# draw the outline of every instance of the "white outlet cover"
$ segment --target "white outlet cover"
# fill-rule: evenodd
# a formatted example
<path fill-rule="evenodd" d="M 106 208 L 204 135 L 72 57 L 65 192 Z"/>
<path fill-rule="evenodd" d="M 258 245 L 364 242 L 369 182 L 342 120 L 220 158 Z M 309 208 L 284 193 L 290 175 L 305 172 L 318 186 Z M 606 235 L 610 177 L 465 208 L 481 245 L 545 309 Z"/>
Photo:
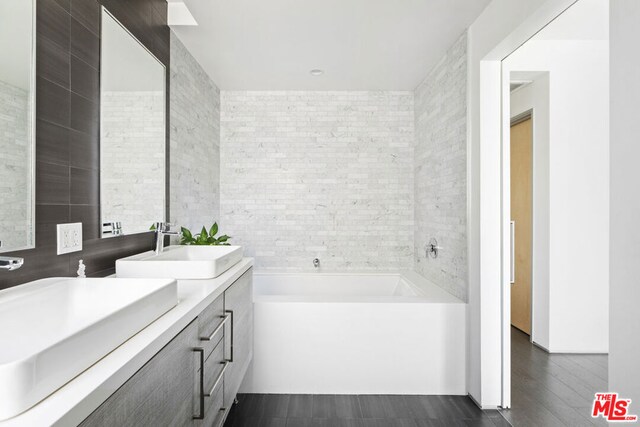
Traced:
<path fill-rule="evenodd" d="M 67 224 L 57 224 L 57 254 L 59 255 L 81 251 L 82 249 L 82 223 L 71 223 Z"/>

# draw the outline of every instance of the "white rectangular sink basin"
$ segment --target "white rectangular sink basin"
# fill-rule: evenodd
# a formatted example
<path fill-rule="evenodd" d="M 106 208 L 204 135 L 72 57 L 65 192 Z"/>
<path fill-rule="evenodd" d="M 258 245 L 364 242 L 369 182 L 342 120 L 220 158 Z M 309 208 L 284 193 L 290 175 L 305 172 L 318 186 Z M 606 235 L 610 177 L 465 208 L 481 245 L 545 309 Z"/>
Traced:
<path fill-rule="evenodd" d="M 8 419 L 30 408 L 81 373 L 172 308 L 178 303 L 176 281 L 171 279 L 153 280 L 102 278 L 88 279 L 66 278 L 48 278 L 0 291 L 0 420 Z"/>
<path fill-rule="evenodd" d="M 116 276 L 121 277 L 154 278 L 195 279 L 209 279 L 217 277 L 242 260 L 244 249 L 240 246 L 195 246 L 186 245 L 182 246 L 167 246 L 162 253 L 158 255 L 151 251 L 120 259 L 116 261 Z"/>

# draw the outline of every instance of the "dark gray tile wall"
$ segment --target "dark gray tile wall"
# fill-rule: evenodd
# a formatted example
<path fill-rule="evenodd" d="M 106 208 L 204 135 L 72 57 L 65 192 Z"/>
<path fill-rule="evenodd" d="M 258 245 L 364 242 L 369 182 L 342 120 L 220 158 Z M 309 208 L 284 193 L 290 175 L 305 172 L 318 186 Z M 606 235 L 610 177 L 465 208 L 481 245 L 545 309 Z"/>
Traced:
<path fill-rule="evenodd" d="M 167 2 L 163 0 L 37 0 L 36 36 L 36 249 L 15 252 L 5 255 L 25 257 L 25 264 L 22 269 L 12 272 L 0 272 L 0 290 L 29 281 L 51 276 L 75 276 L 79 259 L 84 259 L 89 276 L 101 276 L 113 273 L 116 258 L 152 249 L 153 237 L 150 233 L 107 239 L 99 239 L 99 121 L 100 17 L 102 4 L 124 25 L 169 69 L 170 51 L 170 33 L 167 24 Z M 56 223 L 83 222 L 83 251 L 66 255 L 56 255 Z M 169 80 L 167 71 L 167 112 L 169 103 Z M 169 172 L 169 155 L 167 142 L 167 177 Z M 169 117 L 167 113 L 167 136 L 169 127 Z"/>

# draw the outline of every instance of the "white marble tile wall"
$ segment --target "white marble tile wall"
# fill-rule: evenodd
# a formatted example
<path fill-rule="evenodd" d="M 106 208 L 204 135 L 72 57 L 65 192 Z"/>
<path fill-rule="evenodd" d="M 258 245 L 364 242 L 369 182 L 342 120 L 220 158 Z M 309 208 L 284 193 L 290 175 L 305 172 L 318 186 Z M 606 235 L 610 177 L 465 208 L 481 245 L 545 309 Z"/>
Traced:
<path fill-rule="evenodd" d="M 222 91 L 221 96 L 221 231 L 234 236 L 233 242 L 245 246 L 247 255 L 256 257 L 256 269 L 313 270 L 312 259 L 319 257 L 324 270 L 391 270 L 413 268 L 414 181 L 413 170 L 414 117 L 413 92 L 266 92 Z"/>
<path fill-rule="evenodd" d="M 466 222 L 467 210 L 466 187 L 466 134 L 467 36 L 465 32 L 456 42 L 415 91 L 415 120 L 416 130 L 415 163 L 415 270 L 454 295 L 466 301 L 467 297 L 467 243 Z M 424 246 L 433 236 L 443 248 L 436 259 L 426 259 Z"/>
<path fill-rule="evenodd" d="M 219 221 L 220 135 L 220 95 L 217 87 L 172 31 L 171 36 L 170 101 L 171 189 L 170 217 L 172 223 L 199 230 L 204 224 L 208 227 L 215 221 Z"/>
<path fill-rule="evenodd" d="M 27 91 L 0 81 L 0 151 L 2 158 L 0 166 L 0 239 L 5 247 L 18 248 L 25 247 L 29 239 L 31 217 L 29 210 L 31 193 L 29 192 L 27 183 L 30 178 L 31 159 L 31 152 L 29 142 L 29 100 Z"/>
<path fill-rule="evenodd" d="M 103 221 L 122 221 L 124 234 L 130 234 L 148 230 L 152 223 L 163 218 L 165 209 L 165 128 L 164 115 L 165 103 L 163 91 L 109 91 L 101 94 L 101 216 Z"/>

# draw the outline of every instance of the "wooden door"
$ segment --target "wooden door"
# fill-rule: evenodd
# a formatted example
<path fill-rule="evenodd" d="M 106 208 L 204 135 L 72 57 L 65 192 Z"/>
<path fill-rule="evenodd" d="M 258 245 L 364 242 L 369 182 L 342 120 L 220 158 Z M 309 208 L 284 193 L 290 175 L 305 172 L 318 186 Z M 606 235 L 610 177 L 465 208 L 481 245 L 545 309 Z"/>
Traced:
<path fill-rule="evenodd" d="M 532 199 L 533 168 L 532 161 L 532 119 L 528 118 L 515 124 L 511 128 L 511 218 L 515 223 L 515 280 L 511 288 L 511 324 L 526 333 L 531 334 L 532 241 L 532 216 L 533 212 Z"/>

